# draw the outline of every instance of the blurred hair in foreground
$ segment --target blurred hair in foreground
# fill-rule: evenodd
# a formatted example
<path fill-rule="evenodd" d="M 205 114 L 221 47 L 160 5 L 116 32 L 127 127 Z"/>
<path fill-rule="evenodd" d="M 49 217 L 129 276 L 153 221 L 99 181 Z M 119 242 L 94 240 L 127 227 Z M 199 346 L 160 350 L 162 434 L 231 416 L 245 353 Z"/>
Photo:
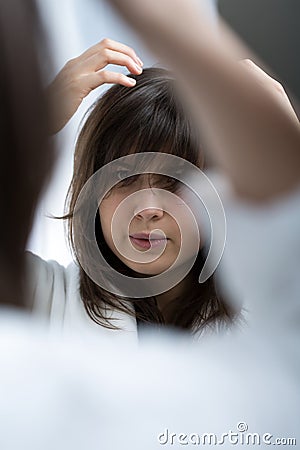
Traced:
<path fill-rule="evenodd" d="M 1 275 L 0 290 L 0 303 L 8 305 L 24 306 L 22 280 L 24 269 L 24 251 L 33 220 L 35 210 L 40 194 L 52 167 L 54 158 L 54 152 L 48 134 L 48 109 L 44 93 L 39 61 L 39 55 L 44 58 L 49 58 L 35 3 L 31 0 L 0 0 L 0 56 L 1 62 L 0 85 L 0 119 L 1 123 L 0 140 L 0 202 L 2 210 L 2 215 L 0 225 L 0 271 Z"/>

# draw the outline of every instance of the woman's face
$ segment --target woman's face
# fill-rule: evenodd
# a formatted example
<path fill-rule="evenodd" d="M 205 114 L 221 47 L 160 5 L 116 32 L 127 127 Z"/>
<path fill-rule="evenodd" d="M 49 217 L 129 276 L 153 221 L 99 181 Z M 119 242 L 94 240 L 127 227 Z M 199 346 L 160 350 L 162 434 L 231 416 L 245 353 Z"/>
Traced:
<path fill-rule="evenodd" d="M 147 275 L 156 275 L 162 273 L 175 263 L 179 264 L 185 262 L 198 253 L 199 247 L 198 229 L 192 215 L 183 201 L 180 197 L 180 189 L 172 194 L 168 189 L 168 183 L 175 184 L 164 177 L 156 175 L 142 174 L 120 183 L 112 189 L 102 201 L 99 208 L 100 218 L 103 234 L 107 244 L 112 251 L 123 263 L 136 272 Z"/>

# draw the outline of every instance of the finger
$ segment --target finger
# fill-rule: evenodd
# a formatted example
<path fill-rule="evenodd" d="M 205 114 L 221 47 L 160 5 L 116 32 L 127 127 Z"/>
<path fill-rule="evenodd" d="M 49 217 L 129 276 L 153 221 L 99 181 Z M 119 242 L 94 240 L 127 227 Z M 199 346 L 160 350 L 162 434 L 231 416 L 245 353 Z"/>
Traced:
<path fill-rule="evenodd" d="M 108 39 L 107 39 L 106 43 L 106 47 L 111 50 L 117 51 L 125 54 L 129 56 L 133 59 L 141 66 L 143 66 L 143 61 L 137 56 L 135 51 L 130 47 L 122 43 Z"/>
<path fill-rule="evenodd" d="M 102 70 L 87 76 L 85 82 L 86 87 L 89 91 L 94 89 L 104 84 L 118 84 L 122 85 L 126 87 L 132 87 L 136 85 L 136 80 L 123 74 L 115 72 Z"/>
<path fill-rule="evenodd" d="M 87 59 L 96 54 L 101 54 L 105 48 L 106 49 L 116 51 L 124 54 L 132 58 L 137 64 L 142 66 L 144 64 L 132 48 L 126 45 L 111 39 L 105 38 L 84 52 L 79 58 Z"/>
<path fill-rule="evenodd" d="M 131 57 L 123 53 L 107 49 L 105 49 L 100 53 L 95 54 L 84 62 L 85 70 L 92 72 L 98 71 L 102 69 L 109 64 L 114 64 L 125 67 L 127 68 L 129 72 L 136 74 L 141 74 L 142 70 L 141 66 L 136 63 Z"/>

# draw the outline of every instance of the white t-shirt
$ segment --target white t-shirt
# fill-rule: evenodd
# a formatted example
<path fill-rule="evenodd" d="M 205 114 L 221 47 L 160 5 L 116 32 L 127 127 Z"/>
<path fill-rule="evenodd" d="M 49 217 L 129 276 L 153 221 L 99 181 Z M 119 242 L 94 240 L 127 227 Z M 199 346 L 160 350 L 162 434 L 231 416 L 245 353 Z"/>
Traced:
<path fill-rule="evenodd" d="M 63 334 L 67 333 L 78 334 L 83 340 L 86 333 L 95 333 L 100 340 L 102 335 L 108 336 L 117 343 L 121 340 L 134 344 L 138 344 L 138 336 L 137 323 L 135 317 L 125 313 L 115 310 L 111 310 L 111 317 L 117 320 L 111 321 L 120 328 L 119 330 L 109 329 L 97 324 L 88 316 L 81 298 L 79 288 L 79 267 L 73 262 L 66 268 L 55 261 L 45 261 L 31 252 L 27 252 L 27 264 L 29 279 L 29 285 L 28 296 L 31 300 L 34 313 L 46 321 L 49 321 L 50 329 L 54 329 L 56 333 L 60 330 Z M 205 329 L 193 334 L 193 338 L 196 340 L 208 335 L 230 333 L 232 328 L 228 325 L 220 323 L 216 323 L 206 327 Z"/>
<path fill-rule="evenodd" d="M 137 327 L 135 317 L 129 315 L 118 311 L 112 311 L 113 317 L 117 319 L 115 323 L 121 330 L 115 330 L 106 328 L 97 324 L 90 318 L 85 310 L 83 302 L 80 296 L 79 287 L 79 267 L 73 262 L 66 268 L 54 261 L 44 261 L 39 257 L 27 251 L 27 264 L 29 280 L 28 298 L 33 302 L 33 310 L 36 315 L 48 322 L 49 320 L 50 329 L 63 334 L 70 333 L 78 336 L 84 340 L 85 335 L 94 334 L 101 340 L 102 336 L 107 336 L 118 344 L 121 341 L 137 344 Z"/>

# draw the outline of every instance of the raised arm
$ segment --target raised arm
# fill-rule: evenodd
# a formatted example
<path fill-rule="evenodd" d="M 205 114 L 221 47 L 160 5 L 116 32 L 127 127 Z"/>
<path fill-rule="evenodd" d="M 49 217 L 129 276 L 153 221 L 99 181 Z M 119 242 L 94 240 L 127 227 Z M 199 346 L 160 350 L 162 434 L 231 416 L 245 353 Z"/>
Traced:
<path fill-rule="evenodd" d="M 207 147 L 217 162 L 229 176 L 236 191 L 241 197 L 256 201 L 266 200 L 292 189 L 295 185 L 300 183 L 300 129 L 298 120 L 287 100 L 278 89 L 274 89 L 274 82 L 265 78 L 256 70 L 246 70 L 244 66 L 236 61 L 245 56 L 245 49 L 240 41 L 221 21 L 218 30 L 211 23 L 204 8 L 190 0 L 160 0 L 159 2 L 151 0 L 111 0 L 146 41 L 152 50 L 161 56 L 177 73 L 181 81 L 180 87 L 188 99 L 206 142 Z"/>
<path fill-rule="evenodd" d="M 105 70 L 106 65 L 113 64 L 126 67 L 128 71 L 134 74 L 138 74 L 142 72 L 142 62 L 138 57 L 133 49 L 121 43 L 106 38 L 97 44 L 86 50 L 83 54 L 67 62 L 48 88 L 48 93 L 53 112 L 53 117 L 52 126 L 50 132 L 53 134 L 61 130 L 75 113 L 82 101 L 91 91 L 105 83 L 113 83 L 131 87 L 135 85 L 135 80 L 121 73 Z"/>

